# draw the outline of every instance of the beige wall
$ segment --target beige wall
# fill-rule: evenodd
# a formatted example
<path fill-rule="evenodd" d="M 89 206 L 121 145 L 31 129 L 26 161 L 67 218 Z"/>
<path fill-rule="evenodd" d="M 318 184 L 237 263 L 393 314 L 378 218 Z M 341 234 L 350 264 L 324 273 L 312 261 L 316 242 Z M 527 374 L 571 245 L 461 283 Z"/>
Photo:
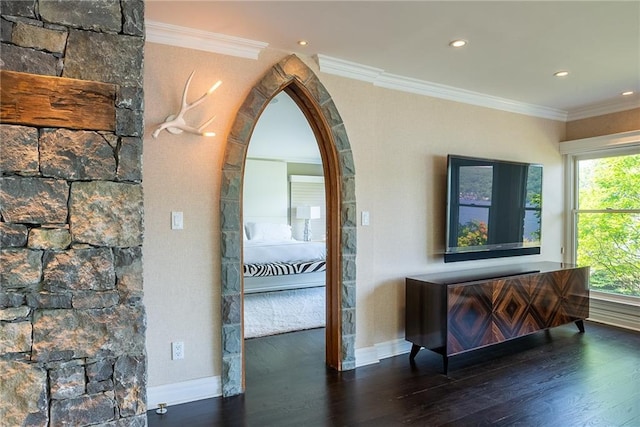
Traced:
<path fill-rule="evenodd" d="M 513 259 L 445 264 L 439 254 L 444 248 L 444 209 L 446 154 L 451 153 L 544 163 L 543 250 L 540 256 L 524 257 L 517 260 L 559 260 L 562 237 L 562 159 L 558 152 L 558 141 L 564 139 L 564 123 L 483 108 L 375 87 L 371 84 L 319 73 L 319 77 L 332 96 L 345 123 L 355 162 L 358 211 L 367 210 L 371 215 L 371 226 L 358 228 L 357 287 L 357 349 L 402 338 L 404 334 L 404 277 L 411 274 L 488 265 L 514 263 Z M 150 387 L 220 374 L 220 332 L 219 201 L 221 160 L 227 135 L 237 110 L 251 88 L 267 70 L 287 53 L 269 50 L 262 53 L 259 60 L 244 59 L 148 43 L 145 54 L 146 133 L 144 155 L 145 209 L 145 302 L 148 312 L 147 343 Z M 197 97 L 219 78 L 224 82 L 212 98 L 190 116 L 195 122 L 204 121 L 207 115 L 218 115 L 212 126 L 219 134 L 212 139 L 189 135 L 174 136 L 164 132 L 156 141 L 149 136 L 154 127 L 177 107 L 185 79 L 194 68 L 196 72 L 190 99 Z M 184 340 L 186 357 L 183 361 L 170 361 L 170 341 Z M 170 231 L 171 210 L 184 211 L 185 230 Z M 308 58 L 301 58 L 317 72 L 317 66 Z"/>
<path fill-rule="evenodd" d="M 640 108 L 593 117 L 566 122 L 566 140 L 572 140 L 607 135 L 618 133 L 631 131 L 640 129 Z"/>

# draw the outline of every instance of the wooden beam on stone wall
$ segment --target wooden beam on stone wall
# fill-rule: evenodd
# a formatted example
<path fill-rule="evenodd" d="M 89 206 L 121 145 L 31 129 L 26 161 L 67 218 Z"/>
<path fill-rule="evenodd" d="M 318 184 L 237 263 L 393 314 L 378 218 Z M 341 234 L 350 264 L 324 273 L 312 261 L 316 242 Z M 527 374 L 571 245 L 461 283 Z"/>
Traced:
<path fill-rule="evenodd" d="M 74 129 L 115 131 L 116 121 L 115 105 L 116 85 L 112 84 L 57 77 L 38 75 L 4 70 L 0 70 L 0 122 L 4 123 L 44 127 L 60 127 Z"/>

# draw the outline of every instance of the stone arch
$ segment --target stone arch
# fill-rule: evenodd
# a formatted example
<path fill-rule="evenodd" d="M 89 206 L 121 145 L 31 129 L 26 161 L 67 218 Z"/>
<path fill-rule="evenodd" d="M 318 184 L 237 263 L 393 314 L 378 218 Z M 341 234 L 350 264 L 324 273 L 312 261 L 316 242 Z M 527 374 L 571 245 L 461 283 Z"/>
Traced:
<path fill-rule="evenodd" d="M 244 355 L 243 351 L 242 306 L 243 285 L 242 280 L 242 197 L 243 177 L 247 148 L 257 120 L 272 98 L 283 90 L 292 97 L 306 117 L 315 135 L 322 158 L 325 178 L 327 213 L 327 313 L 326 360 L 328 365 L 338 370 L 355 369 L 355 335 L 356 229 L 355 170 L 351 149 L 343 122 L 331 97 L 314 72 L 295 55 L 290 55 L 272 67 L 252 89 L 239 109 L 227 140 L 222 171 L 220 210 L 221 242 L 222 332 L 222 394 L 226 397 L 244 393 Z"/>

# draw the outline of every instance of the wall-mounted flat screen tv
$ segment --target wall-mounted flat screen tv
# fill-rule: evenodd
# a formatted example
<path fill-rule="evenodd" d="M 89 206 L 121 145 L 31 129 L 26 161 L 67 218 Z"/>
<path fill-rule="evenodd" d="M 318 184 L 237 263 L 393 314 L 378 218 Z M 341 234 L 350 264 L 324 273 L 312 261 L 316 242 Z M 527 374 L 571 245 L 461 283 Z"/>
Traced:
<path fill-rule="evenodd" d="M 513 256 L 539 254 L 541 245 L 542 181 L 542 165 L 489 159 L 448 155 L 448 184 L 446 249 L 444 257 L 445 262 L 450 262 Z"/>

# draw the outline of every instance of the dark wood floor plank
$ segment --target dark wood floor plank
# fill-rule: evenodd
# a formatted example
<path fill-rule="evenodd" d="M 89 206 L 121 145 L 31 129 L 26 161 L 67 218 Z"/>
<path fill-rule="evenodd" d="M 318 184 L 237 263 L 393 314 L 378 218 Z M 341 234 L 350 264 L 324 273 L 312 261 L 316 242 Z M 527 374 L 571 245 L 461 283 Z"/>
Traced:
<path fill-rule="evenodd" d="M 340 373 L 324 367 L 324 329 L 247 340 L 245 344 L 247 387 L 246 395 L 229 398 L 218 398 L 169 407 L 169 412 L 162 417 L 149 410 L 149 427 L 260 426 L 445 426 L 619 426 L 640 427 L 640 333 L 588 322 L 586 334 L 579 334 L 571 324 L 456 357 L 451 360 L 449 376 L 442 374 L 442 357 L 427 350 L 421 350 L 412 366 L 407 355 L 384 359 L 379 363 Z"/>

